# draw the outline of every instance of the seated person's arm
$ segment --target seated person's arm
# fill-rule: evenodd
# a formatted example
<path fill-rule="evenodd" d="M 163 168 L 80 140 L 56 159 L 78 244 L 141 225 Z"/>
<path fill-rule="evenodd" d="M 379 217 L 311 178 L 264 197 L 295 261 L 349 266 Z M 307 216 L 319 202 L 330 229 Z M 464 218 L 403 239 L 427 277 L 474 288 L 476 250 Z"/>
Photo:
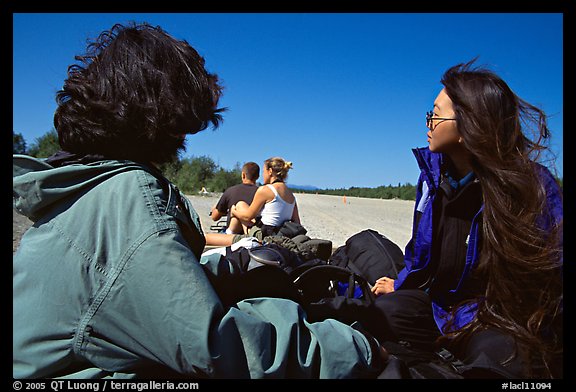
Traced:
<path fill-rule="evenodd" d="M 218 221 L 224 214 L 222 213 L 214 206 L 211 210 L 210 215 L 213 220 L 214 221 Z"/>
<path fill-rule="evenodd" d="M 215 205 L 211 208 L 210 215 L 213 221 L 217 221 L 224 216 L 228 215 L 228 211 L 229 201 L 230 197 L 227 190 L 226 190 Z"/>
<path fill-rule="evenodd" d="M 300 220 L 297 203 L 295 201 L 295 204 L 291 220 L 294 222 L 301 224 Z"/>
<path fill-rule="evenodd" d="M 258 216 L 263 208 L 266 202 L 272 199 L 274 196 L 270 190 L 267 187 L 263 186 L 257 190 L 255 194 L 252 202 L 248 208 L 237 208 L 238 205 L 231 207 L 231 215 L 236 217 L 242 221 L 250 221 Z"/>

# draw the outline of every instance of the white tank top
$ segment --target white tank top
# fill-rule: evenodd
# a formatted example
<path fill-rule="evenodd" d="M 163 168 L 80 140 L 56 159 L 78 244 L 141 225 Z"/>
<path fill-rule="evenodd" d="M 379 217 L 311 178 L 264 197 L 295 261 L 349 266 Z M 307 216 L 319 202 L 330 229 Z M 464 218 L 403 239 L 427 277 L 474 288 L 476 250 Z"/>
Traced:
<path fill-rule="evenodd" d="M 291 219 L 295 205 L 295 201 L 292 203 L 288 203 L 282 199 L 275 188 L 271 183 L 266 185 L 272 190 L 275 195 L 274 199 L 265 204 L 261 212 L 261 220 L 263 224 L 277 227 L 282 225 L 286 221 Z"/>

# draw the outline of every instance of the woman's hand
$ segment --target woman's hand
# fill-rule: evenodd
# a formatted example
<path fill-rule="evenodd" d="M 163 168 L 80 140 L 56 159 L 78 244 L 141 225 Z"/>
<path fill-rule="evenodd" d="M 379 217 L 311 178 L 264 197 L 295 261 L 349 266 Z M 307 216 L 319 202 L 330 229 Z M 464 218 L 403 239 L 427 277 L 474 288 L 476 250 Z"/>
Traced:
<path fill-rule="evenodd" d="M 390 293 L 394 291 L 394 279 L 393 279 L 386 277 L 381 277 L 376 281 L 374 286 L 372 287 L 371 291 L 377 296 Z"/>

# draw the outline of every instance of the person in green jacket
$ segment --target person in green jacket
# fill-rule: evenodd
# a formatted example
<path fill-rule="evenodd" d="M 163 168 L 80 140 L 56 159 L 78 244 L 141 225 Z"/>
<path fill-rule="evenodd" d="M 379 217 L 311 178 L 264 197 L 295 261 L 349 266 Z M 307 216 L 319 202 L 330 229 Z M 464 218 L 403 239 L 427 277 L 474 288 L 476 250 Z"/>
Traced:
<path fill-rule="evenodd" d="M 205 243 L 198 216 L 187 198 L 158 171 L 157 165 L 170 160 L 185 148 L 185 136 L 219 124 L 223 110 L 216 108 L 222 91 L 216 75 L 207 72 L 203 58 L 186 41 L 177 40 L 158 27 L 132 23 L 126 26 L 117 24 L 89 44 L 86 54 L 76 57 L 78 64 L 70 66 L 63 88 L 58 93 L 54 122 L 62 151 L 44 160 L 18 154 L 13 157 L 13 208 L 33 221 L 13 258 L 13 378 L 72 378 L 210 377 L 215 378 L 357 378 L 376 377 L 385 365 L 386 353 L 370 334 L 334 320 L 310 323 L 299 304 L 282 298 L 249 298 L 225 308 L 208 279 L 204 267 L 218 271 L 221 260 L 200 260 Z"/>

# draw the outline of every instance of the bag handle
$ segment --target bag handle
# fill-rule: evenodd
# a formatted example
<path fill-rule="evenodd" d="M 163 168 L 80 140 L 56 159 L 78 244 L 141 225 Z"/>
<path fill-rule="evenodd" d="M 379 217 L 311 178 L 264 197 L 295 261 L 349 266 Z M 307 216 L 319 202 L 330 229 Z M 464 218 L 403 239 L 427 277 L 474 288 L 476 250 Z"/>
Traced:
<path fill-rule="evenodd" d="M 352 271 L 345 268 L 332 265 L 319 265 L 308 269 L 294 279 L 294 283 L 300 292 L 305 296 L 308 291 L 322 286 L 322 284 L 332 288 L 334 281 L 348 282 L 348 288 L 345 295 L 349 298 L 353 298 L 355 287 L 360 287 L 364 298 L 371 302 L 375 300 L 367 281 L 361 276 L 356 274 Z M 335 290 L 330 289 L 332 296 L 338 296 Z"/>

